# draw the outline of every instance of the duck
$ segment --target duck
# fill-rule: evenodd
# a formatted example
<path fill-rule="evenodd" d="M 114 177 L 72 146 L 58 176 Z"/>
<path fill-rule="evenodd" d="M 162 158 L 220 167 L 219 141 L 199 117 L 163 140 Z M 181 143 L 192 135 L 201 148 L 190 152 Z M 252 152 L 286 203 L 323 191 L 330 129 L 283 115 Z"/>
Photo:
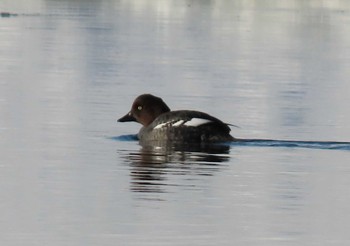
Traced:
<path fill-rule="evenodd" d="M 141 144 L 157 141 L 158 142 L 166 142 L 190 144 L 215 143 L 221 143 L 235 141 L 236 139 L 230 135 L 230 124 L 225 123 L 217 118 L 206 113 L 193 110 L 181 110 L 171 111 L 165 102 L 159 97 L 149 94 L 142 94 L 137 97 L 132 104 L 131 109 L 127 114 L 117 120 L 119 122 L 139 122 L 142 126 L 137 135 L 138 139 Z"/>

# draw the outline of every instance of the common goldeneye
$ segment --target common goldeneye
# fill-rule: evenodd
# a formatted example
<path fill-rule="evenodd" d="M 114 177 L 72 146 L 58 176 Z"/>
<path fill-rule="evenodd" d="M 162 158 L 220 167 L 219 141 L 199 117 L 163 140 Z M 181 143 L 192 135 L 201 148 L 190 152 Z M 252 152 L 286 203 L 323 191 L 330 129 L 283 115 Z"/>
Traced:
<path fill-rule="evenodd" d="M 148 94 L 142 94 L 135 99 L 129 112 L 117 121 L 120 122 L 124 122 L 135 121 L 143 125 L 138 134 L 138 137 L 141 143 L 145 143 L 153 141 L 162 141 L 178 143 L 203 143 L 224 142 L 233 141 L 236 139 L 229 134 L 230 130 L 229 125 L 208 114 L 199 111 L 185 110 L 171 111 L 161 98 Z"/>

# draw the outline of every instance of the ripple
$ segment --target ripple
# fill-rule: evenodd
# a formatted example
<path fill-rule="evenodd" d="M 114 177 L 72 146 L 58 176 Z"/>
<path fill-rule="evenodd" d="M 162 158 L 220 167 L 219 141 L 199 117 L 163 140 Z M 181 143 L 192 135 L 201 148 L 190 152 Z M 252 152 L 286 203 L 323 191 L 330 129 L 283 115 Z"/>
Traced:
<path fill-rule="evenodd" d="M 350 150 L 350 142 L 328 141 L 308 141 L 286 140 L 282 140 L 262 139 L 241 139 L 241 140 L 228 144 L 231 146 L 243 146 L 266 147 L 273 147 L 296 148 L 302 148 L 317 149 L 340 150 Z"/>
<path fill-rule="evenodd" d="M 137 134 L 131 134 L 127 135 L 122 135 L 118 136 L 106 137 L 112 140 L 119 141 L 138 141 L 138 139 Z"/>
<path fill-rule="evenodd" d="M 231 143 L 220 144 L 219 146 L 243 146 L 264 147 L 272 147 L 295 148 L 303 148 L 316 149 L 339 150 L 350 150 L 350 142 L 334 141 L 311 141 L 289 140 L 285 140 L 263 139 L 238 139 L 238 141 L 230 142 Z M 138 141 L 137 135 L 122 135 L 118 136 L 113 136 L 108 138 L 116 141 Z M 212 145 L 205 145 L 206 147 L 210 146 L 211 147 L 219 147 L 214 144 Z M 185 149 L 189 146 L 184 144 L 182 150 L 187 150 Z"/>

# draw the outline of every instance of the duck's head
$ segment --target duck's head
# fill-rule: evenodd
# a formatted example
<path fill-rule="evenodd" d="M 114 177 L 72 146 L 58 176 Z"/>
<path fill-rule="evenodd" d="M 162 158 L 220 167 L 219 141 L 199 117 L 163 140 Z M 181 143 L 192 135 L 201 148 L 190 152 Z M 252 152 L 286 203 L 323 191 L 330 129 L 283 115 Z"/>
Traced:
<path fill-rule="evenodd" d="M 124 116 L 119 119 L 118 118 L 118 122 L 122 122 L 135 121 L 140 123 L 144 126 L 147 126 L 153 122 L 158 116 L 162 114 L 170 111 L 170 109 L 164 102 L 161 98 L 154 96 L 150 94 L 142 94 L 135 99 L 133 103 L 130 111 Z"/>

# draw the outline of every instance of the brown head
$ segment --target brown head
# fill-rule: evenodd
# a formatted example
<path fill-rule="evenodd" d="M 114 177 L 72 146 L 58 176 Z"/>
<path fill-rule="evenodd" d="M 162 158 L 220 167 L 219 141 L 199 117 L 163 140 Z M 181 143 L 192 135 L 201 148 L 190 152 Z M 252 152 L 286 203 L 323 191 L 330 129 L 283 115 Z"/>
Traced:
<path fill-rule="evenodd" d="M 162 114 L 170 111 L 170 109 L 164 102 L 161 98 L 154 96 L 150 94 L 142 94 L 135 99 L 132 105 L 130 112 L 118 120 L 118 122 L 122 122 L 135 121 L 140 123 L 144 126 L 147 126 L 153 122 L 158 116 Z"/>

